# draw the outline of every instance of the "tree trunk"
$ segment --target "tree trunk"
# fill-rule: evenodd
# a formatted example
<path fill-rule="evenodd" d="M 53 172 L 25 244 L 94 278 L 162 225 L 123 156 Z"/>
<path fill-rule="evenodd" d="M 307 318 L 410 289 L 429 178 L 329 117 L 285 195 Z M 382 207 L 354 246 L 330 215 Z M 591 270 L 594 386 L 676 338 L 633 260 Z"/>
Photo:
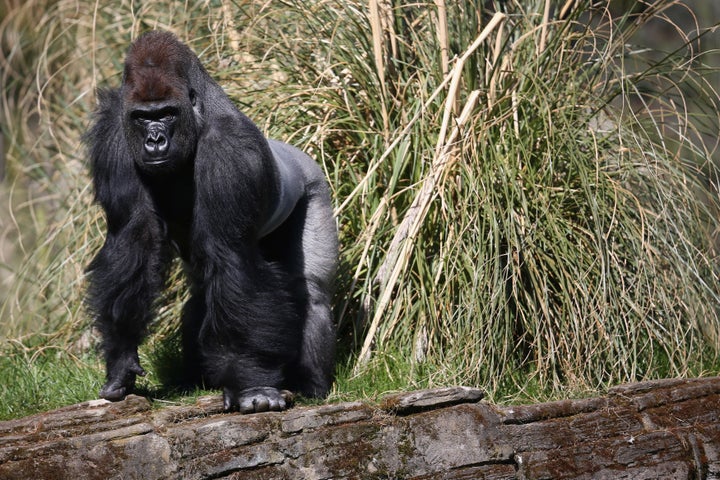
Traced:
<path fill-rule="evenodd" d="M 207 479 L 234 478 L 285 479 L 402 478 L 425 479 L 560 479 L 564 478 L 671 479 L 720 478 L 720 378 L 654 381 L 615 387 L 604 397 L 518 406 L 496 406 L 481 401 L 481 391 L 462 387 L 421 391 L 387 397 L 377 406 L 357 402 L 294 408 L 285 412 L 248 415 L 224 414 L 220 397 L 203 397 L 196 405 L 152 409 L 148 400 L 134 395 L 121 402 L 92 401 L 21 419 L 0 423 L 0 479 Z"/>

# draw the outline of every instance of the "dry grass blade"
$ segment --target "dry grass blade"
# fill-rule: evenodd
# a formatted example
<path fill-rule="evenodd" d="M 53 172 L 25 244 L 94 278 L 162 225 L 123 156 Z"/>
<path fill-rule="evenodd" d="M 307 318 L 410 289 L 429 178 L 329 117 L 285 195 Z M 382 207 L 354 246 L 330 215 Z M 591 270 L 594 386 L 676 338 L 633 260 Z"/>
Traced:
<path fill-rule="evenodd" d="M 373 44 L 373 54 L 379 83 L 381 87 L 382 95 L 380 98 L 382 110 L 383 124 L 383 129 L 386 134 L 386 138 L 389 134 L 389 121 L 386 102 L 388 92 L 386 83 L 385 52 L 384 40 L 386 31 L 384 27 L 383 16 L 382 10 L 387 8 L 381 0 L 369 0 L 369 13 Z"/>
<path fill-rule="evenodd" d="M 450 57 L 449 56 L 449 42 L 446 5 L 444 0 L 435 0 L 435 4 L 437 9 L 437 32 L 438 42 L 440 46 L 441 54 L 441 66 L 443 75 L 447 76 L 449 72 Z"/>

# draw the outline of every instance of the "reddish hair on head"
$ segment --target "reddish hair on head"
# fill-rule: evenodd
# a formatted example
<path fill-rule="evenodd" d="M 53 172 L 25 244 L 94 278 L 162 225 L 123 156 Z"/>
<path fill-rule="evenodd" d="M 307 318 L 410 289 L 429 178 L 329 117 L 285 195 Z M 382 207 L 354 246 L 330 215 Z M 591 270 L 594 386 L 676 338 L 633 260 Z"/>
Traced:
<path fill-rule="evenodd" d="M 128 52 L 125 64 L 124 77 L 124 82 L 132 87 L 129 94 L 131 100 L 135 102 L 146 102 L 177 98 L 184 94 L 183 87 L 186 83 L 185 78 L 189 67 L 187 47 L 178 40 L 173 34 L 168 32 L 152 31 L 141 36 L 134 42 Z"/>

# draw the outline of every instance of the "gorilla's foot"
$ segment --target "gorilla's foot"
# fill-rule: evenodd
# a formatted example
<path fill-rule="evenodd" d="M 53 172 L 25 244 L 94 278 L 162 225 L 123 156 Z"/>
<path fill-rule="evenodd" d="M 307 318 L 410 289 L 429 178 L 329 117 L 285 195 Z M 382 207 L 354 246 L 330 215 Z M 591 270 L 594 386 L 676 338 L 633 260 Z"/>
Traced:
<path fill-rule="evenodd" d="M 226 411 L 231 410 L 237 410 L 243 413 L 253 413 L 269 411 L 281 411 L 291 406 L 293 399 L 293 394 L 286 390 L 279 390 L 273 387 L 253 387 L 236 392 L 228 388 L 224 388 L 224 408 Z"/>
<path fill-rule="evenodd" d="M 136 376 L 145 376 L 146 373 L 140 365 L 136 354 L 126 355 L 108 364 L 108 378 L 106 382 L 99 392 L 99 397 L 112 401 L 118 401 L 124 399 L 126 395 L 132 392 L 135 384 Z"/>

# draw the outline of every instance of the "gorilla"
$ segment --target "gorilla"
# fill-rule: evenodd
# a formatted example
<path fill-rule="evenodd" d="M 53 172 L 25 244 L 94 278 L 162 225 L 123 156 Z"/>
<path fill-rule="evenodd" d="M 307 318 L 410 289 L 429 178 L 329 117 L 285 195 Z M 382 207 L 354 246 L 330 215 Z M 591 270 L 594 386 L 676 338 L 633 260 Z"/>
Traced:
<path fill-rule="evenodd" d="M 106 363 L 106 382 L 98 395 L 109 400 L 121 400 L 133 389 L 137 375 L 145 375 L 136 352 L 150 323 L 158 294 L 165 284 L 169 264 L 175 254 L 182 258 L 189 281 L 190 297 L 182 311 L 183 376 L 223 390 L 224 408 L 248 412 L 286 409 L 293 392 L 318 399 L 326 396 L 333 380 L 335 339 L 330 302 L 338 255 L 338 242 L 328 183 L 321 169 L 308 155 L 285 143 L 265 138 L 253 122 L 237 109 L 218 84 L 212 80 L 194 53 L 171 33 L 150 31 L 136 40 L 128 50 L 120 88 L 98 90 L 99 106 L 84 140 L 88 147 L 96 201 L 104 210 L 107 227 L 105 243 L 87 268 L 88 285 L 86 302 L 102 337 L 101 349 Z"/>

